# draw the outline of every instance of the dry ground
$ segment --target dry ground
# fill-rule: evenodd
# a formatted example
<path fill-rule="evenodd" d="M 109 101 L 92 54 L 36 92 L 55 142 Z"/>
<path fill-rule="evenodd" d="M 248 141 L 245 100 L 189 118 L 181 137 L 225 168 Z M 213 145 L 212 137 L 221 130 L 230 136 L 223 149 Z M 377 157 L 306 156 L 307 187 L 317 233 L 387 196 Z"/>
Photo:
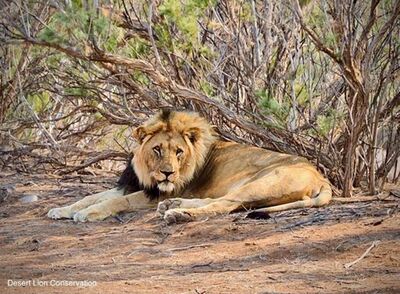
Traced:
<path fill-rule="evenodd" d="M 357 198 L 360 202 L 340 203 L 336 201 L 325 208 L 299 210 L 274 214 L 270 220 L 250 220 L 244 218 L 245 212 L 191 223 L 168 226 L 154 216 L 154 211 L 144 211 L 94 223 L 76 224 L 71 221 L 53 221 L 44 217 L 49 208 L 73 202 L 86 195 L 112 186 L 115 178 L 84 176 L 59 177 L 48 175 L 21 175 L 13 173 L 0 173 L 0 185 L 15 184 L 16 188 L 0 205 L 0 293 L 211 293 L 400 293 L 400 227 L 399 198 L 388 193 L 373 201 L 369 198 Z M 96 281 L 97 285 L 92 287 L 53 287 L 49 286 L 7 287 L 8 279 L 34 281 L 68 280 L 83 280 Z M 38 195 L 40 200 L 30 203 L 21 203 L 21 197 L 28 195 Z M 370 248 L 366 256 L 348 268 L 343 266 L 360 258 Z"/>

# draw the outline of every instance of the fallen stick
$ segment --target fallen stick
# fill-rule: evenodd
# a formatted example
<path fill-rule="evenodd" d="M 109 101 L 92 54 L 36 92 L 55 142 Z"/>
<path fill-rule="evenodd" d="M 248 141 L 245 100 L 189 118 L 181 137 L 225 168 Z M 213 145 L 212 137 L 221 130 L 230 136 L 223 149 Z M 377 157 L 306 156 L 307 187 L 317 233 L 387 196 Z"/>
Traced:
<path fill-rule="evenodd" d="M 379 244 L 380 241 L 378 240 L 376 241 L 374 241 L 368 249 L 357 259 L 352 262 L 344 264 L 344 267 L 347 269 L 351 267 L 355 264 L 357 263 L 367 256 L 370 251 Z"/>
<path fill-rule="evenodd" d="M 197 271 L 193 271 L 194 273 L 198 273 L 198 272 L 203 273 L 212 272 L 210 273 L 216 272 L 220 273 L 221 272 L 238 272 L 249 271 L 251 270 L 246 268 L 242 269 L 231 269 L 227 268 L 229 269 L 213 269 Z"/>
<path fill-rule="evenodd" d="M 211 244 L 200 244 L 198 245 L 193 245 L 184 247 L 172 248 L 167 250 L 170 251 L 178 251 L 190 249 L 194 248 L 203 247 L 209 247 L 213 245 Z"/>
<path fill-rule="evenodd" d="M 378 197 L 374 196 L 360 196 L 355 198 L 343 197 L 334 197 L 332 200 L 333 202 L 346 203 L 366 202 L 369 202 L 373 201 L 380 200 Z"/>
<path fill-rule="evenodd" d="M 209 262 L 201 264 L 196 264 L 192 266 L 191 267 L 191 268 L 202 267 L 210 266 L 212 263 L 212 261 Z"/>

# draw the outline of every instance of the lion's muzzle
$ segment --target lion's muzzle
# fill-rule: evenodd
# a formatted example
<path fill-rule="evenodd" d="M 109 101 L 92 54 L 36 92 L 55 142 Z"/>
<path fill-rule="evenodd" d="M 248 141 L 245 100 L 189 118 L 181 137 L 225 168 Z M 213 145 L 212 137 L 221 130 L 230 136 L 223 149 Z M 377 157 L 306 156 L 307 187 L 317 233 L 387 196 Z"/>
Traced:
<path fill-rule="evenodd" d="M 175 189 L 175 185 L 171 182 L 167 180 L 163 181 L 158 183 L 158 189 L 161 191 L 165 192 L 170 193 Z"/>
<path fill-rule="evenodd" d="M 173 171 L 160 171 L 160 173 L 164 175 L 166 180 L 169 180 L 169 177 L 174 175 L 176 173 Z"/>
<path fill-rule="evenodd" d="M 174 183 L 176 179 L 176 173 L 173 171 L 167 170 L 162 170 L 155 174 L 154 177 L 157 182 L 158 189 L 163 192 L 171 193 L 175 188 L 175 184 Z"/>

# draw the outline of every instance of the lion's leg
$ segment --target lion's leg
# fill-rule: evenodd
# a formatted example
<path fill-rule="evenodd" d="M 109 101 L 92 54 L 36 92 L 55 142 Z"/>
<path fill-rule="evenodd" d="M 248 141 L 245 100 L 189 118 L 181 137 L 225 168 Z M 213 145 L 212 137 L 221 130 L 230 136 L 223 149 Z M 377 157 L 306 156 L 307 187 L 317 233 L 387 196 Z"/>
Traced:
<path fill-rule="evenodd" d="M 226 214 L 244 207 L 240 201 L 235 201 L 225 200 L 222 198 L 217 199 L 211 199 L 211 203 L 205 205 L 200 207 L 190 208 L 176 208 L 167 210 L 163 215 L 164 220 L 169 224 L 173 223 L 190 221 L 201 217 L 218 215 L 222 214 Z"/>
<path fill-rule="evenodd" d="M 196 198 L 191 199 L 181 198 L 170 198 L 165 200 L 158 203 L 157 212 L 160 216 L 163 216 L 167 210 L 173 209 L 176 208 L 198 208 L 209 204 L 215 201 L 215 199 L 207 198 L 200 199 Z"/>
<path fill-rule="evenodd" d="M 212 216 L 222 214 L 227 214 L 234 211 L 250 207 L 257 205 L 258 207 L 263 206 L 264 199 L 269 198 L 269 192 L 266 193 L 267 189 L 263 186 L 264 179 L 259 179 L 235 190 L 220 198 L 192 199 L 182 199 L 178 198 L 174 199 L 168 199 L 163 202 L 160 203 L 158 211 L 167 223 L 183 222 L 207 216 Z M 165 201 L 168 205 L 172 201 L 172 206 L 164 205 Z M 166 206 L 168 210 L 162 209 Z M 270 191 L 271 187 L 267 190 Z"/>
<path fill-rule="evenodd" d="M 221 214 L 225 214 L 242 209 L 248 209 L 264 207 L 269 207 L 267 211 L 279 211 L 287 209 L 325 205 L 330 199 L 330 189 L 326 188 L 326 182 L 316 177 L 314 171 L 307 169 L 299 169 L 297 170 L 292 169 L 288 172 L 282 169 L 272 174 L 264 176 L 235 190 L 220 198 L 210 200 L 210 203 L 199 207 L 180 207 L 167 210 L 164 214 L 164 218 L 168 223 L 188 221 L 206 216 L 211 216 Z"/>
<path fill-rule="evenodd" d="M 69 218 L 73 218 L 74 214 L 77 212 L 94 204 L 114 197 L 118 197 L 123 195 L 124 191 L 123 189 L 115 188 L 110 190 L 109 190 L 88 196 L 73 204 L 68 206 L 50 209 L 47 215 L 50 218 L 54 219 Z"/>
<path fill-rule="evenodd" d="M 134 193 L 119 197 L 109 199 L 95 204 L 77 212 L 73 217 L 74 221 L 79 222 L 93 221 L 102 220 L 110 216 L 113 216 L 121 212 L 136 211 L 142 209 L 155 207 L 157 202 L 150 201 L 148 197 L 141 191 Z"/>

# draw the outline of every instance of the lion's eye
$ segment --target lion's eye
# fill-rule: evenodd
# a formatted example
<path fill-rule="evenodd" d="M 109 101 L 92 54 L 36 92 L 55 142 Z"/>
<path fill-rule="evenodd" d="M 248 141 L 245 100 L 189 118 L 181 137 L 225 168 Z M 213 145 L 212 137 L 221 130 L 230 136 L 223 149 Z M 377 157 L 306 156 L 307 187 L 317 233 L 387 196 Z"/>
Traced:
<path fill-rule="evenodd" d="M 183 150 L 179 148 L 177 148 L 176 153 L 177 156 L 179 156 L 183 154 Z"/>
<path fill-rule="evenodd" d="M 154 148 L 153 146 L 153 150 L 157 155 L 158 156 L 162 155 L 161 154 L 161 150 L 159 146 L 155 146 Z"/>

